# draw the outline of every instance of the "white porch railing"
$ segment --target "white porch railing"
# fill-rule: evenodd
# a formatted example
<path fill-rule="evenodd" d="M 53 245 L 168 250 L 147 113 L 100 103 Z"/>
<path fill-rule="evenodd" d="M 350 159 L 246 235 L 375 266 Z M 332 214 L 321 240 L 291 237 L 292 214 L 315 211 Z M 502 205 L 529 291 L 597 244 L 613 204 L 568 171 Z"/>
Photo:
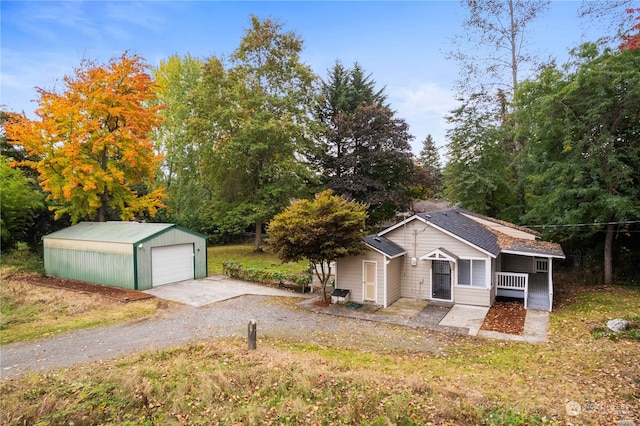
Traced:
<path fill-rule="evenodd" d="M 497 289 L 516 290 L 523 291 L 525 309 L 527 309 L 528 290 L 528 274 L 522 273 L 498 272 L 497 271 L 496 276 Z"/>
<path fill-rule="evenodd" d="M 549 270 L 549 261 L 548 259 L 544 259 L 536 258 L 535 261 L 535 271 L 536 273 L 541 272 L 548 272 Z"/>

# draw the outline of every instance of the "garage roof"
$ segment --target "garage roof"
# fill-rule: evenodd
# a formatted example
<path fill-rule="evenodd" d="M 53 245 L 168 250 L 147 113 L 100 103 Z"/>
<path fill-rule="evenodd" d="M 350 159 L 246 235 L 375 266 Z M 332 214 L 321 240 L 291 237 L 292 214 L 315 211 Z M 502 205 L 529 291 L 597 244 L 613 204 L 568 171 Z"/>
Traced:
<path fill-rule="evenodd" d="M 134 244 L 167 230 L 176 226 L 175 224 L 163 223 L 115 222 L 82 222 L 72 226 L 45 236 L 44 238 L 71 240 L 128 243 Z"/>

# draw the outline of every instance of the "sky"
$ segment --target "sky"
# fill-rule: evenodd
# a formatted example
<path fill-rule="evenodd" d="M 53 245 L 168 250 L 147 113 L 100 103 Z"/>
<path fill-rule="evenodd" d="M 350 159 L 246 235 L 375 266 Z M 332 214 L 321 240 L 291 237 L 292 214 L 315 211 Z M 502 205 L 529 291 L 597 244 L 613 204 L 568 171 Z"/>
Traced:
<path fill-rule="evenodd" d="M 83 58 L 103 63 L 127 51 L 140 55 L 153 67 L 174 54 L 187 54 L 204 59 L 212 55 L 230 55 L 238 45 L 249 24 L 250 15 L 278 19 L 288 30 L 296 32 L 304 41 L 303 59 L 323 80 L 337 59 L 349 68 L 357 61 L 380 88 L 385 87 L 392 110 L 409 124 L 409 132 L 416 137 L 412 143 L 414 153 L 418 153 L 426 136 L 431 134 L 439 148 L 446 144 L 446 114 L 457 106 L 454 84 L 458 74 L 458 64 L 445 58 L 445 52 L 451 49 L 451 36 L 462 31 L 465 12 L 458 1 L 284 1 L 280 2 L 262 1 L 243 2 L 227 1 L 11 1 L 1 0 L 0 103 L 3 109 L 24 113 L 34 119 L 38 87 L 48 90 L 61 90 L 63 76 L 72 74 Z M 561 65 L 567 58 L 569 49 L 607 34 L 601 29 L 578 18 L 579 1 L 553 1 L 550 8 L 531 29 L 532 48 L 543 57 L 555 57 Z"/>

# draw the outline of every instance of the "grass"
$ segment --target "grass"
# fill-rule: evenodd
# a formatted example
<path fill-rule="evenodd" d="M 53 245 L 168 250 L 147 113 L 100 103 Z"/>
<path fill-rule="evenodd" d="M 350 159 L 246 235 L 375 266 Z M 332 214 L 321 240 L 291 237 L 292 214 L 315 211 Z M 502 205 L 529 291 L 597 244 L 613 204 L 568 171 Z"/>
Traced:
<path fill-rule="evenodd" d="M 235 245 L 226 245 L 209 247 L 207 251 L 208 257 L 208 270 L 210 275 L 223 273 L 223 262 L 230 260 L 234 260 L 241 263 L 244 269 L 252 269 L 261 270 L 266 269 L 280 272 L 293 273 L 304 272 L 308 265 L 306 261 L 284 263 L 275 255 L 268 250 L 268 246 L 263 252 L 254 252 L 252 244 L 239 244 Z"/>
<path fill-rule="evenodd" d="M 284 334 L 259 336 L 258 350 L 248 351 L 244 339 L 217 339 L 194 343 L 167 350 L 146 352 L 96 364 L 88 364 L 44 374 L 35 374 L 0 384 L 0 423 L 8 425 L 29 424 L 150 424 L 290 424 L 420 425 L 424 424 L 485 425 L 606 424 L 619 419 L 640 420 L 640 372 L 636 366 L 640 343 L 632 340 L 595 339 L 591 334 L 592 328 L 613 317 L 640 315 L 640 289 L 612 288 L 608 291 L 588 287 L 572 302 L 559 307 L 551 316 L 550 342 L 540 345 L 475 338 L 396 327 L 398 342 L 437 337 L 438 352 L 385 348 L 385 343 L 354 332 L 350 343 L 337 344 L 311 335 L 306 339 L 289 338 Z M 584 410 L 576 417 L 566 417 L 565 404 L 576 400 Z"/>
<path fill-rule="evenodd" d="M 128 303 L 124 303 L 95 295 L 69 291 L 64 291 L 30 284 L 28 277 L 30 273 L 43 273 L 44 269 L 41 258 L 26 251 L 16 251 L 2 256 L 0 287 L 0 345 L 21 341 L 30 341 L 61 334 L 80 329 L 108 325 L 153 316 L 163 304 L 158 304 L 158 300 L 144 300 Z"/>

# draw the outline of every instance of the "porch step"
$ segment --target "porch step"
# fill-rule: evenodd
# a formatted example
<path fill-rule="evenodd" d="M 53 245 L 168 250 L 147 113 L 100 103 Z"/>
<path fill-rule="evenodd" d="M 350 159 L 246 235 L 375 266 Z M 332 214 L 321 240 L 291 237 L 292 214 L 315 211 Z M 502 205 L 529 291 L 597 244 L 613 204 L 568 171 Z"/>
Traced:
<path fill-rule="evenodd" d="M 530 295 L 529 296 L 527 303 L 527 309 L 548 311 L 549 309 L 549 301 L 548 297 L 538 297 Z"/>

